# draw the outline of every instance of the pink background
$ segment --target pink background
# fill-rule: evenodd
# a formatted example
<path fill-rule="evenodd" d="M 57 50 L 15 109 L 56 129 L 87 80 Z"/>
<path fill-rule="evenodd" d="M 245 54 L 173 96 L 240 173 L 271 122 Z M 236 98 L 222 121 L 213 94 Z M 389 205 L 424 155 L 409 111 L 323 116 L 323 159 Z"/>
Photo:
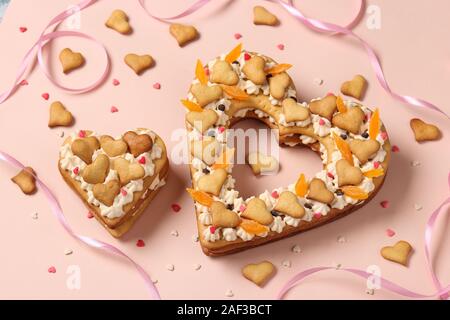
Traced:
<path fill-rule="evenodd" d="M 27 78 L 29 86 L 21 87 L 0 109 L 0 148 L 35 168 L 38 174 L 55 191 L 70 223 L 77 232 L 112 243 L 132 255 L 158 282 L 157 286 L 163 298 L 222 299 L 229 288 L 234 292 L 234 298 L 274 298 L 283 283 L 296 273 L 309 267 L 337 263 L 364 269 L 370 265 L 378 265 L 384 276 L 415 291 L 430 293 L 435 291 L 424 262 L 423 237 L 425 223 L 431 211 L 448 195 L 447 178 L 450 157 L 448 120 L 434 112 L 406 106 L 391 99 L 378 85 L 365 54 L 355 41 L 340 37 L 329 37 L 312 32 L 289 16 L 281 7 L 262 1 L 216 1 L 182 22 L 193 23 L 201 32 L 201 39 L 181 49 L 169 34 L 167 25 L 151 19 L 141 10 L 136 1 L 109 0 L 99 2 L 82 12 L 81 29 L 105 44 L 111 56 L 112 68 L 109 78 L 100 88 L 88 94 L 70 95 L 55 88 L 36 67 Z M 208 60 L 238 44 L 232 34 L 240 32 L 245 48 L 264 53 L 279 61 L 295 64 L 290 72 L 302 98 L 310 99 L 332 91 L 337 92 L 341 83 L 357 73 L 364 74 L 370 83 L 364 102 L 370 106 L 378 106 L 393 143 L 399 146 L 400 152 L 393 154 L 390 170 L 384 187 L 370 204 L 346 218 L 312 231 L 241 253 L 219 258 L 206 257 L 192 238 L 196 231 L 192 202 L 183 190 L 189 183 L 187 166 L 172 165 L 168 183 L 135 227 L 121 240 L 114 239 L 95 221 L 86 218 L 86 209 L 61 178 L 56 168 L 61 129 L 48 129 L 48 107 L 51 101 L 61 100 L 76 116 L 74 129 L 92 129 L 98 132 L 115 135 L 129 129 L 142 126 L 152 128 L 162 136 L 170 151 L 179 141 L 171 141 L 171 132 L 184 126 L 184 111 L 178 100 L 184 97 L 192 78 L 196 59 Z M 24 195 L 9 180 L 16 171 L 1 163 L 0 184 L 2 202 L 0 244 L 2 259 L 0 270 L 0 298 L 129 299 L 147 298 L 147 292 L 137 273 L 124 261 L 79 244 L 64 231 L 51 213 L 42 192 L 30 197 Z M 433 7 L 424 1 L 390 1 L 372 0 L 367 2 L 381 7 L 381 30 L 368 30 L 365 17 L 354 30 L 378 50 L 390 85 L 399 92 L 418 96 L 431 101 L 449 113 L 448 88 L 450 81 L 450 45 L 448 41 L 450 3 L 445 0 L 433 1 Z M 41 0 L 37 6 L 35 1 L 13 0 L 0 27 L 0 40 L 2 44 L 0 88 L 6 89 L 14 78 L 22 56 L 35 40 L 49 19 L 74 2 L 69 0 Z M 48 51 L 56 76 L 70 86 L 86 84 L 98 75 L 103 64 L 96 48 L 84 40 L 65 38 L 53 42 Z M 330 271 L 311 277 L 287 295 L 292 299 L 391 299 L 400 297 L 378 289 L 373 297 L 365 293 L 365 281 L 337 271 Z M 304 172 L 311 176 L 320 168 L 320 159 L 307 150 L 284 148 L 281 154 L 283 170 L 276 176 L 255 179 L 248 168 L 239 168 L 238 185 L 244 194 L 292 182 L 294 173 Z M 306 15 L 343 24 L 356 12 L 358 1 L 305 0 L 298 4 Z M 450 218 L 439 219 L 442 227 L 437 239 L 442 244 L 434 249 L 437 272 L 444 284 L 450 282 Z M 262 289 L 241 277 L 240 270 L 243 265 L 265 259 L 272 261 L 279 268 L 276 276 Z M 421 144 L 415 143 L 408 122 L 414 116 L 439 125 L 445 135 L 440 141 Z M 383 260 L 378 250 L 401 239 L 409 241 L 415 249 L 408 268 Z M 68 76 L 61 76 L 57 53 L 66 46 L 83 53 L 87 60 L 86 66 Z M 123 56 L 128 52 L 149 53 L 156 59 L 156 66 L 138 78 L 123 62 Z M 105 21 L 114 8 L 121 8 L 128 13 L 135 31 L 131 36 L 123 36 L 103 26 Z M 262 4 L 277 14 L 282 22 L 279 27 L 253 26 L 251 8 L 256 4 Z M 163 16 L 177 14 L 189 1 L 149 1 L 148 6 L 155 14 Z M 77 264 L 81 271 L 81 290 L 69 290 L 66 285 L 66 268 Z M 169 206 L 178 202 L 183 209 L 175 214 Z M 385 235 L 387 227 L 398 233 L 391 239 Z M 147 245 L 143 248 L 135 247 L 136 239 L 143 239 Z M 299 254 L 292 253 L 291 248 L 296 243 L 303 249 Z M 384 210 L 378 203 L 389 199 L 390 207 Z M 113 78 L 120 79 L 121 85 L 115 88 L 111 83 Z M 159 91 L 151 87 L 156 80 L 163 86 Z M 280 264 L 289 259 L 293 266 L 287 269 Z M 46 271 L 52 264 L 58 270 L 54 275 Z M 422 162 L 420 167 L 409 166 L 414 159 Z M 322 86 L 314 84 L 315 77 L 325 80 Z M 40 97 L 45 91 L 51 95 L 48 102 Z M 175 272 L 166 270 L 166 264 L 175 264 Z M 113 114 L 109 112 L 112 104 L 121 110 Z M 64 256 L 65 248 L 73 249 L 73 255 Z M 39 220 L 31 219 L 32 212 L 39 212 Z M 20 25 L 29 28 L 26 33 L 19 33 Z M 420 212 L 414 209 L 414 203 L 424 206 Z M 338 243 L 337 236 L 343 236 L 348 242 Z M 279 42 L 285 45 L 284 52 L 276 48 Z M 170 236 L 173 229 L 179 231 L 179 237 Z M 203 266 L 198 272 L 194 270 L 195 263 Z"/>

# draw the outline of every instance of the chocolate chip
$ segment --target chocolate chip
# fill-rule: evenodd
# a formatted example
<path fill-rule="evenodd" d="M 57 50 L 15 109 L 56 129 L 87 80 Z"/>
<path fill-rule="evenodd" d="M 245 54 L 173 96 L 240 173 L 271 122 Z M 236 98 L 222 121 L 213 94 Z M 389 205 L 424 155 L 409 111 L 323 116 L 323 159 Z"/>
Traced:
<path fill-rule="evenodd" d="M 288 97 L 292 99 L 296 102 L 298 102 L 297 98 L 293 96 Z"/>
<path fill-rule="evenodd" d="M 217 109 L 223 112 L 223 110 L 224 112 L 226 108 L 224 104 L 219 104 L 217 107 Z"/>
<path fill-rule="evenodd" d="M 210 172 L 208 168 L 205 168 L 201 171 L 205 174 L 209 174 Z"/>
<path fill-rule="evenodd" d="M 304 206 L 305 207 L 309 209 L 312 209 L 312 205 L 309 203 L 305 203 Z"/>
<path fill-rule="evenodd" d="M 345 140 L 349 137 L 345 134 L 341 134 L 340 137 L 344 140 Z"/>
<path fill-rule="evenodd" d="M 233 210 L 234 209 L 234 205 L 233 204 L 229 204 L 225 207 L 229 210 Z"/>
<path fill-rule="evenodd" d="M 275 217 L 280 215 L 279 212 L 278 212 L 274 210 L 271 211 L 272 216 L 276 216 Z"/>
<path fill-rule="evenodd" d="M 236 60 L 231 63 L 233 64 L 240 65 L 239 61 Z"/>
<path fill-rule="evenodd" d="M 367 131 L 367 129 L 362 135 L 362 137 L 367 138 L 369 137 L 369 135 Z"/>
<path fill-rule="evenodd" d="M 341 189 L 338 189 L 335 191 L 336 195 L 340 196 L 344 195 L 344 194 Z"/>
<path fill-rule="evenodd" d="M 266 79 L 269 79 L 273 77 L 273 75 L 269 73 L 269 74 L 266 75 Z"/>

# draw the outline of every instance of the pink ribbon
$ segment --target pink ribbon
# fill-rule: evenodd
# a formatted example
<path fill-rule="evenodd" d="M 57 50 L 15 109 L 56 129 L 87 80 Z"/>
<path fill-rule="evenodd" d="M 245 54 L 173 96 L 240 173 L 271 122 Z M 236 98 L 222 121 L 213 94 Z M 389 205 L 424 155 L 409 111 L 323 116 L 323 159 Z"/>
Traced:
<path fill-rule="evenodd" d="M 450 204 L 450 196 L 442 202 L 435 211 L 433 211 L 426 225 L 425 234 L 425 246 L 426 264 L 436 289 L 436 292 L 432 294 L 424 294 L 413 292 L 386 279 L 380 277 L 380 287 L 408 298 L 429 298 L 438 296 L 444 300 L 449 298 L 450 285 L 443 287 L 438 278 L 434 270 L 433 263 L 430 252 L 432 243 L 433 230 L 438 217 L 443 211 L 444 206 Z M 282 299 L 288 291 L 303 281 L 307 276 L 327 270 L 337 269 L 332 267 L 313 267 L 297 274 L 293 277 L 285 284 L 277 295 L 277 299 Z M 342 268 L 337 270 L 351 273 L 365 279 L 373 276 L 373 275 L 365 271 L 353 268 Z M 450 189 L 450 172 L 448 178 L 448 184 Z"/>
<path fill-rule="evenodd" d="M 96 239 L 78 234 L 74 232 L 67 221 L 60 205 L 57 199 L 46 184 L 36 176 L 35 176 L 37 184 L 48 200 L 51 210 L 62 226 L 72 237 L 90 246 L 122 257 L 129 261 L 136 269 L 144 281 L 149 291 L 150 297 L 153 299 L 160 299 L 159 293 L 152 281 L 150 277 L 143 268 L 121 250 L 112 245 Z M 14 158 L 6 153 L 0 151 L 0 160 L 1 160 L 21 170 L 25 168 L 24 165 Z"/>

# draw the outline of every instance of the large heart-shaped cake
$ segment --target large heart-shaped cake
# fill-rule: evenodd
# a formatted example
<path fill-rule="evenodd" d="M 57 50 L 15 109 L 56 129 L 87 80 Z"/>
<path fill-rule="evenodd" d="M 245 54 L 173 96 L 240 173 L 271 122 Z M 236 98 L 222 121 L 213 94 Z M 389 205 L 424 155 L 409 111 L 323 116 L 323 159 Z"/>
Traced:
<path fill-rule="evenodd" d="M 292 65 L 283 63 L 279 64 L 267 56 L 243 50 L 238 46 L 229 53 L 222 55 L 206 64 L 197 63 L 196 77 L 191 84 L 187 99 L 182 101 L 187 108 L 186 121 L 191 159 L 190 168 L 193 186 L 187 190 L 194 200 L 200 241 L 203 251 L 208 255 L 222 255 L 235 252 L 280 239 L 323 224 L 345 215 L 367 203 L 380 189 L 387 171 L 390 154 L 390 145 L 387 133 L 381 121 L 378 109 L 374 111 L 358 102 L 344 100 L 339 96 L 332 94 L 306 102 L 299 102 L 293 81 L 286 72 Z M 232 125 L 244 118 L 256 118 L 277 131 L 279 143 L 287 146 L 304 145 L 320 155 L 324 168 L 312 177 L 306 177 L 299 168 L 291 184 L 244 199 L 235 188 L 235 181 L 232 175 L 233 141 L 230 130 Z"/>
<path fill-rule="evenodd" d="M 164 185 L 169 166 L 165 144 L 161 138 L 150 130 L 139 128 L 114 138 L 107 135 L 98 135 L 91 131 L 83 130 L 74 133 L 66 139 L 60 150 L 60 155 L 58 163 L 59 170 L 65 181 L 83 201 L 99 222 L 115 237 L 119 237 L 128 231 L 156 195 L 157 191 Z"/>

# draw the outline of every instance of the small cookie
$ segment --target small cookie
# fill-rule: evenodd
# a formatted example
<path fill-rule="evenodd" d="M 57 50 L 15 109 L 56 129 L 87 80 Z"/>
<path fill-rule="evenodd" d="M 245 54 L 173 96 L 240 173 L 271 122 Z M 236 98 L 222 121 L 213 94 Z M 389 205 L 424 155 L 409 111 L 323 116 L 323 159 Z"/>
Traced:
<path fill-rule="evenodd" d="M 253 23 L 256 25 L 262 25 L 275 26 L 279 24 L 279 21 L 277 17 L 262 6 L 255 6 L 253 9 L 253 16 L 254 14 Z"/>
<path fill-rule="evenodd" d="M 269 79 L 269 87 L 270 95 L 274 98 L 280 100 L 284 98 L 286 90 L 290 86 L 291 82 L 291 79 L 287 73 L 283 72 L 276 75 L 270 78 Z"/>
<path fill-rule="evenodd" d="M 332 124 L 342 129 L 350 132 L 354 134 L 358 134 L 364 119 L 364 113 L 360 107 L 353 107 L 345 112 L 334 115 L 332 119 Z"/>
<path fill-rule="evenodd" d="M 213 171 L 211 173 L 201 176 L 198 181 L 197 184 L 199 190 L 218 196 L 223 185 L 227 178 L 227 172 L 226 170 L 221 168 Z"/>
<path fill-rule="evenodd" d="M 341 93 L 345 95 L 353 97 L 359 100 L 360 100 L 364 93 L 367 86 L 367 82 L 365 78 L 361 75 L 356 75 L 352 80 L 344 82 L 341 86 Z"/>
<path fill-rule="evenodd" d="M 285 117 L 286 122 L 290 122 L 303 121 L 309 118 L 310 116 L 310 112 L 308 108 L 304 107 L 296 102 L 295 100 L 291 98 L 286 98 L 288 99 L 284 99 L 282 103 L 283 113 Z"/>
<path fill-rule="evenodd" d="M 248 155 L 248 163 L 250 166 L 254 174 L 257 175 L 271 173 L 275 173 L 278 171 L 279 167 L 279 163 L 276 158 L 272 156 L 263 154 L 259 152 L 253 152 Z"/>
<path fill-rule="evenodd" d="M 278 200 L 274 208 L 274 210 L 285 214 L 297 219 L 301 219 L 304 215 L 305 211 L 303 207 L 299 202 L 297 196 L 293 193 L 289 191 L 283 191 L 279 196 Z"/>
<path fill-rule="evenodd" d="M 149 55 L 140 55 L 129 53 L 131 54 L 127 54 L 124 58 L 125 63 L 138 75 L 139 75 L 145 71 L 153 66 L 154 62 L 153 58 Z"/>
<path fill-rule="evenodd" d="M 408 242 L 402 240 L 397 242 L 394 246 L 389 246 L 383 247 L 380 251 L 381 256 L 386 259 L 391 261 L 394 262 L 407 266 L 410 254 L 413 248 L 412 247 Z"/>
<path fill-rule="evenodd" d="M 338 185 L 339 187 L 347 185 L 359 185 L 362 181 L 364 177 L 360 168 L 351 165 L 348 161 L 344 159 L 339 159 L 336 164 L 336 171 L 338 178 Z"/>
<path fill-rule="evenodd" d="M 72 125 L 74 119 L 70 111 L 68 111 L 64 105 L 61 102 L 58 101 L 54 102 L 50 105 L 48 127 L 53 128 L 59 126 L 63 126 L 67 127 Z"/>
<path fill-rule="evenodd" d="M 104 135 L 100 137 L 100 143 L 101 147 L 103 150 L 108 156 L 113 157 L 119 156 L 126 153 L 128 149 L 128 146 L 126 142 L 122 139 L 115 140 L 115 139 L 108 135 Z"/>
<path fill-rule="evenodd" d="M 74 52 L 69 48 L 65 48 L 60 52 L 59 57 L 63 70 L 64 73 L 66 74 L 84 65 L 85 61 L 85 60 L 82 54 L 78 52 Z"/>
<path fill-rule="evenodd" d="M 30 195 L 36 192 L 35 171 L 30 167 L 26 167 L 20 171 L 17 175 L 12 178 L 11 177 L 11 181 L 18 185 L 24 194 L 29 195 Z"/>
<path fill-rule="evenodd" d="M 263 286 L 267 281 L 269 279 L 274 275 L 275 271 L 275 266 L 271 262 L 267 261 L 262 262 L 257 264 L 249 264 L 242 268 L 242 273 L 244 277 L 259 286 Z"/>
<path fill-rule="evenodd" d="M 334 194 L 330 191 L 327 188 L 323 180 L 317 178 L 313 178 L 310 183 L 309 186 L 309 191 L 306 197 L 306 198 L 321 202 L 323 203 L 330 204 L 334 201 Z"/>
<path fill-rule="evenodd" d="M 266 205 L 264 201 L 258 198 L 252 198 L 247 204 L 246 209 L 241 213 L 241 217 L 249 219 L 256 221 L 261 224 L 265 225 L 269 225 L 271 224 L 273 220 L 273 216 L 272 215 L 267 209 Z"/>
<path fill-rule="evenodd" d="M 256 56 L 255 54 L 250 60 L 246 61 L 242 69 L 242 71 L 246 76 L 247 78 L 257 85 L 261 85 L 265 83 L 266 81 L 266 74 L 264 70 L 265 66 L 265 60 L 260 56 Z"/>
<path fill-rule="evenodd" d="M 440 130 L 437 126 L 430 124 L 425 123 L 425 122 L 420 119 L 415 118 L 410 120 L 410 126 L 413 131 L 415 138 L 417 142 L 430 141 L 437 140 L 440 138 L 441 134 Z"/>
<path fill-rule="evenodd" d="M 218 85 L 209 86 L 198 83 L 191 86 L 190 91 L 194 96 L 196 99 L 198 104 L 202 107 L 203 107 L 210 103 L 220 99 L 222 97 L 223 93 L 222 88 Z"/>
<path fill-rule="evenodd" d="M 91 184 L 96 184 L 104 182 L 109 172 L 110 166 L 110 162 L 107 156 L 103 154 L 99 154 L 96 159 L 83 170 L 82 176 L 84 181 Z"/>
<path fill-rule="evenodd" d="M 349 144 L 351 152 L 357 157 L 361 164 L 365 164 L 369 160 L 375 156 L 378 151 L 380 147 L 380 143 L 376 140 L 368 139 L 370 140 L 361 140 L 355 139 L 349 142 Z"/>
<path fill-rule="evenodd" d="M 145 171 L 143 167 L 139 164 L 135 163 L 132 164 L 128 161 L 122 158 L 116 158 L 113 163 L 113 169 L 117 171 L 121 185 L 123 186 L 127 184 L 131 181 L 140 179 L 145 176 Z"/>
<path fill-rule="evenodd" d="M 145 152 L 149 152 L 152 148 L 153 144 L 152 138 L 149 135 L 145 134 L 138 134 L 132 131 L 129 131 L 124 134 L 122 138 L 127 144 L 130 151 L 130 153 L 132 153 L 135 158 L 139 156 L 141 154 Z"/>
<path fill-rule="evenodd" d="M 218 119 L 218 115 L 217 114 L 214 110 L 208 109 L 207 110 L 203 110 L 202 112 L 191 111 L 187 113 L 186 118 L 187 122 L 196 129 L 200 132 L 203 133 L 205 132 L 216 123 Z"/>
<path fill-rule="evenodd" d="M 129 19 L 127 15 L 124 11 L 117 9 L 112 12 L 109 18 L 106 22 L 105 24 L 107 27 L 112 29 L 122 34 L 129 34 L 133 31 L 129 23 Z"/>
<path fill-rule="evenodd" d="M 93 192 L 94 197 L 99 201 L 105 205 L 109 207 L 113 205 L 115 197 L 119 194 L 120 190 L 120 184 L 118 180 L 112 180 L 104 184 L 100 183 L 94 185 L 92 190 Z"/>
<path fill-rule="evenodd" d="M 186 44 L 197 39 L 199 35 L 199 34 L 197 30 L 194 26 L 179 24 L 171 24 L 169 30 L 171 35 L 175 38 L 178 43 L 179 46 L 182 47 Z"/>
<path fill-rule="evenodd" d="M 317 100 L 310 102 L 309 107 L 310 111 L 314 114 L 316 114 L 326 118 L 331 121 L 333 115 L 336 110 L 337 107 L 336 102 L 336 96 L 332 95 L 327 95 L 327 96 L 319 100 Z"/>
<path fill-rule="evenodd" d="M 212 217 L 212 225 L 216 227 L 231 228 L 237 227 L 240 223 L 240 219 L 238 215 L 233 211 L 227 209 L 224 203 L 215 201 L 211 205 L 210 209 Z"/>
<path fill-rule="evenodd" d="M 205 137 L 202 141 L 195 140 L 191 141 L 190 150 L 193 157 L 200 159 L 208 165 L 212 165 L 215 161 L 216 155 L 218 151 L 219 147 L 218 143 L 214 138 L 210 137 Z"/>
<path fill-rule="evenodd" d="M 211 82 L 218 83 L 226 85 L 235 85 L 238 83 L 239 79 L 238 75 L 236 73 L 231 66 L 227 61 L 219 60 L 214 65 L 212 69 L 211 76 L 210 78 Z"/>
<path fill-rule="evenodd" d="M 92 163 L 92 156 L 95 151 L 100 148 L 100 145 L 98 140 L 94 137 L 85 137 L 87 138 L 77 139 L 72 143 L 71 148 L 72 153 L 77 156 L 86 163 L 88 164 Z"/>

